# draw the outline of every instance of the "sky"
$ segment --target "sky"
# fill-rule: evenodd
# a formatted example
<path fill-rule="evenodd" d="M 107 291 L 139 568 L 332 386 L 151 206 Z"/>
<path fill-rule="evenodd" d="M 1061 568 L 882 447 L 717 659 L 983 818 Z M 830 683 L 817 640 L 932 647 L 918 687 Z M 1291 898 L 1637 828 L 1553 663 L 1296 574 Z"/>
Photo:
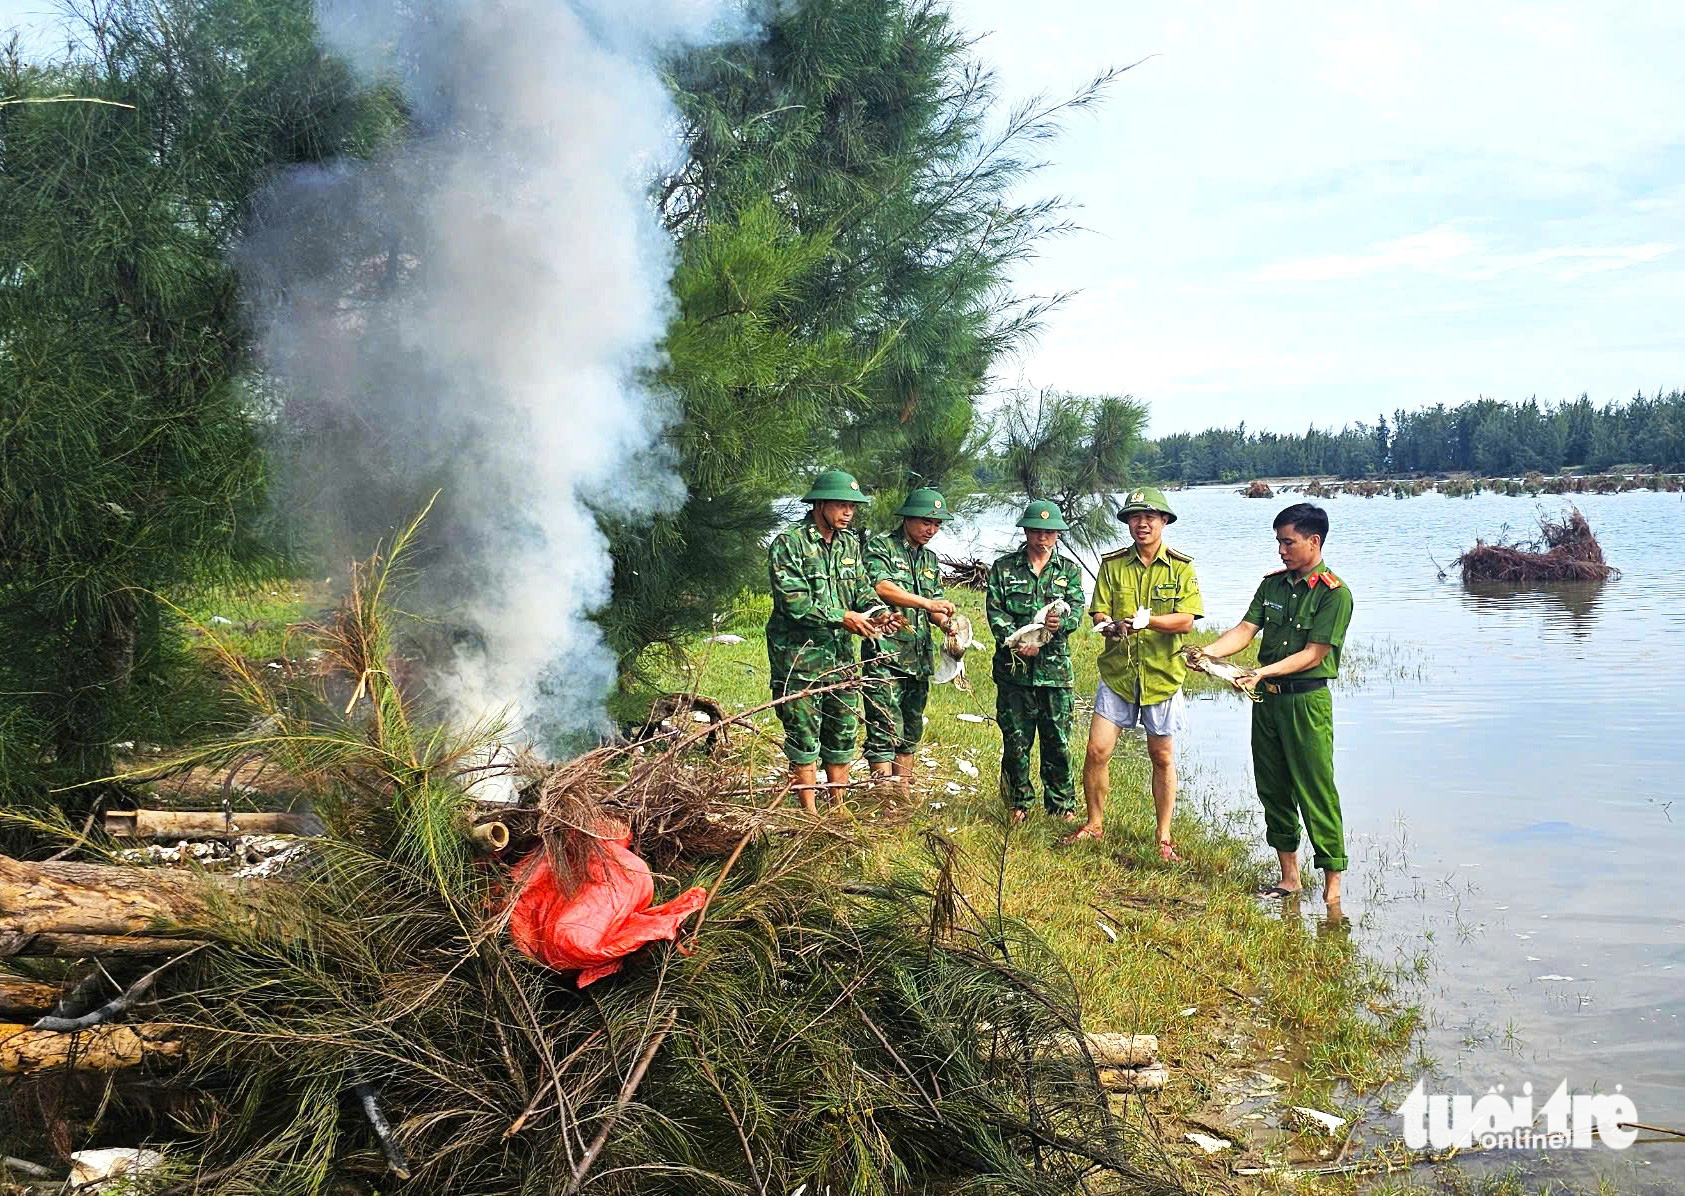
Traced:
<path fill-rule="evenodd" d="M 1035 185 L 1075 200 L 1086 232 L 1048 248 L 1019 278 L 1040 293 L 1077 290 L 1007 380 L 1093 393 L 1129 393 L 1150 403 L 1154 434 L 1224 425 L 1285 431 L 1365 420 L 1402 408 L 1478 398 L 1558 400 L 1585 392 L 1600 402 L 1685 385 L 1685 76 L 1685 4 L 1598 2 L 1253 3 L 1139 0 L 958 0 L 953 7 L 1010 96 L 1069 93 L 1100 67 L 1141 62 L 1119 78 L 1102 108 L 1074 119 Z"/>
<path fill-rule="evenodd" d="M 1102 107 L 1074 117 L 1031 187 L 1070 198 L 1085 231 L 1047 246 L 1016 280 L 1028 292 L 1075 292 L 997 381 L 1096 393 L 1129 393 L 1150 404 L 1154 434 L 1238 424 L 1281 431 L 1341 425 L 1406 408 L 1487 397 L 1552 401 L 1587 393 L 1600 402 L 1685 384 L 1685 77 L 1685 4 L 1584 0 L 1242 2 L 1219 0 L 950 0 L 1008 100 L 1070 93 L 1103 67 L 1140 63 L 1117 79 Z M 0 0 L 0 24 L 39 23 L 51 0 Z"/>

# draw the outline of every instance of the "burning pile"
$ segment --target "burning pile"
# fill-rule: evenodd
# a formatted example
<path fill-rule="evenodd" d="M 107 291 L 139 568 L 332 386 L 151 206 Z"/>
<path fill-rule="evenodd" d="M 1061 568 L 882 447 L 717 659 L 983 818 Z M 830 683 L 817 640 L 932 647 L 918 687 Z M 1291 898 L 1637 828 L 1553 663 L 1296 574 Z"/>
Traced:
<path fill-rule="evenodd" d="M 952 845 L 931 835 L 929 875 L 865 883 L 848 875 L 853 835 L 742 797 L 747 775 L 698 751 L 712 729 L 686 726 L 660 741 L 605 748 L 556 767 L 513 761 L 513 802 L 476 800 L 500 726 L 429 727 L 393 677 L 393 636 L 382 600 L 387 567 L 358 570 L 345 610 L 322 634 L 329 668 L 316 689 L 279 686 L 230 655 L 235 684 L 259 714 L 252 731 L 159 766 L 229 768 L 257 753 L 309 793 L 322 827 L 302 865 L 256 881 L 123 863 L 0 861 L 0 941 L 36 957 L 9 965 L 0 1004 L 64 1019 L 0 1029 L 0 1063 L 12 1108 L 0 1137 L 5 1153 L 63 1158 L 73 1140 L 151 1146 L 198 1192 L 385 1191 L 393 1175 L 414 1192 L 726 1192 L 973 1190 L 1039 1193 L 1110 1184 L 1149 1194 L 1173 1189 L 1137 1166 L 1131 1141 L 1108 1108 L 1092 1054 L 1057 1044 L 1085 1041 L 1071 978 L 1030 932 L 959 891 Z M 561 892 L 582 892 L 600 868 L 609 827 L 661 870 L 662 889 L 697 888 L 707 901 L 671 946 L 655 941 L 589 987 L 518 950 L 507 931 L 522 875 L 514 857 L 544 861 Z"/>
<path fill-rule="evenodd" d="M 1600 545 L 1581 512 L 1571 506 L 1565 519 L 1558 522 L 1540 516 L 1540 540 L 1529 543 L 1491 544 L 1481 541 L 1457 558 L 1465 582 L 1537 583 L 1542 582 L 1599 581 L 1618 575 L 1618 570 L 1606 563 Z"/>

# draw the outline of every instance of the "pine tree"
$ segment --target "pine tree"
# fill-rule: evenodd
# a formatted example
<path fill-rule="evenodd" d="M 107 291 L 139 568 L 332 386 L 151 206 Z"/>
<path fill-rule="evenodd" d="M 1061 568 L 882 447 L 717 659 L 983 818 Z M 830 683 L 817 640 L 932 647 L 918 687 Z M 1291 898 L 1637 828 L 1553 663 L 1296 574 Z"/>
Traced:
<path fill-rule="evenodd" d="M 76 14 L 81 47 L 52 62 L 26 64 L 16 54 L 1 69 L 0 94 L 22 100 L 70 94 L 74 103 L 11 103 L 0 109 L 0 573 L 0 778 L 8 800 L 22 800 L 44 783 L 83 780 L 109 769 L 113 743 L 156 729 L 148 715 L 175 632 L 157 596 L 260 572 L 275 561 L 264 520 L 265 471 L 236 278 L 225 257 L 254 189 L 280 164 L 325 158 L 371 134 L 371 118 L 347 69 L 317 51 L 309 0 L 101 1 Z"/>

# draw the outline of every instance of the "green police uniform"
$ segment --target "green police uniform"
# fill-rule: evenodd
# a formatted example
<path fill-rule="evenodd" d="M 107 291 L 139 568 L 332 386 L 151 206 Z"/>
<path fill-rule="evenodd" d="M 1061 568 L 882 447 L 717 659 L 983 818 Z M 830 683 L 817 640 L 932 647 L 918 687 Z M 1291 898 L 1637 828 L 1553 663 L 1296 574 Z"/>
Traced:
<path fill-rule="evenodd" d="M 1104 555 L 1088 612 L 1112 619 L 1129 619 L 1140 607 L 1148 607 L 1153 614 L 1187 613 L 1203 617 L 1203 602 L 1191 557 L 1162 543 L 1152 562 L 1143 562 L 1135 545 Z M 1181 689 L 1187 668 L 1179 652 L 1184 636 L 1146 630 L 1106 640 L 1098 661 L 1100 680 L 1126 701 L 1146 707 L 1170 700 Z"/>
<path fill-rule="evenodd" d="M 1256 785 L 1265 814 L 1267 843 L 1277 851 L 1298 850 L 1301 817 L 1313 849 L 1316 868 L 1343 872 L 1347 866 L 1340 801 L 1334 780 L 1332 697 L 1327 683 L 1337 676 L 1341 651 L 1353 610 L 1352 592 L 1324 563 L 1299 579 L 1286 569 L 1267 575 L 1259 585 L 1244 620 L 1262 628 L 1259 663 L 1273 664 L 1313 644 L 1329 644 L 1330 650 L 1318 666 L 1258 684 L 1261 701 L 1253 707 L 1251 739 Z"/>
<path fill-rule="evenodd" d="M 859 728 L 858 690 L 853 688 L 790 698 L 808 687 L 847 679 L 846 669 L 856 664 L 854 636 L 842 626 L 847 611 L 864 612 L 875 604 L 859 536 L 837 532 L 827 544 L 811 515 L 774 537 L 768 549 L 772 605 L 766 633 L 773 699 L 789 698 L 775 708 L 785 731 L 784 752 L 792 764 L 846 764 L 854 759 Z M 822 474 L 803 501 L 865 501 L 854 479 L 838 470 Z"/>
<path fill-rule="evenodd" d="M 997 719 L 1002 733 L 1001 794 L 1012 810 L 1027 809 L 1035 799 L 1030 774 L 1030 753 L 1039 735 L 1044 806 L 1052 813 L 1074 812 L 1077 808 L 1069 746 L 1074 709 L 1073 674 L 1067 638 L 1077 624 L 1084 599 L 1080 566 L 1056 550 L 1038 576 L 1030 567 L 1026 547 L 1000 557 L 991 567 L 986 586 L 986 617 L 996 643 L 992 672 L 997 691 Z M 1056 599 L 1064 599 L 1072 608 L 1053 637 L 1035 656 L 1026 658 L 1006 647 L 1005 639 L 1030 621 L 1041 608 Z M 1019 526 L 1065 527 L 1055 505 L 1032 503 Z"/>
<path fill-rule="evenodd" d="M 923 737 L 924 719 L 935 664 L 930 615 L 920 608 L 902 608 L 907 625 L 881 641 L 878 650 L 867 657 L 865 702 L 866 718 L 865 758 L 872 763 L 892 762 L 896 755 L 910 755 Z M 943 599 L 939 560 L 931 549 L 914 547 L 907 539 L 904 528 L 891 534 L 870 537 L 866 554 L 868 576 L 873 585 L 886 580 L 922 598 Z"/>

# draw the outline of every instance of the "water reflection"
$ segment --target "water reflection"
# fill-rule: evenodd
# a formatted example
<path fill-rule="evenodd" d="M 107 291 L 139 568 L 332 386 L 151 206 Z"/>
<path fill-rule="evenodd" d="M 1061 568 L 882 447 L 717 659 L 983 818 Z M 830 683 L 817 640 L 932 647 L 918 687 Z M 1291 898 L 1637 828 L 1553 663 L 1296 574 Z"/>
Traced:
<path fill-rule="evenodd" d="M 1465 607 L 1475 612 L 1508 612 L 1522 607 L 1537 610 L 1548 627 L 1563 628 L 1581 639 L 1589 636 L 1596 622 L 1596 615 L 1607 582 L 1579 582 L 1518 584 L 1498 582 L 1468 582 L 1462 586 L 1462 600 Z"/>

